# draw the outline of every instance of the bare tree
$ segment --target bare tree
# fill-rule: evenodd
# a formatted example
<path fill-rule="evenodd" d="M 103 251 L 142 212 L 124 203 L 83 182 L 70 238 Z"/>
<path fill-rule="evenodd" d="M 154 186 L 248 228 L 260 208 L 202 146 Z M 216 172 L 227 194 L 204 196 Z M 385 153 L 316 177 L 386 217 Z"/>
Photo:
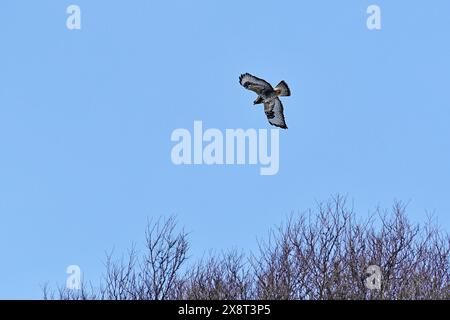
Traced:
<path fill-rule="evenodd" d="M 396 202 L 391 210 L 377 210 L 365 219 L 358 219 L 343 197 L 338 196 L 325 203 L 319 203 L 317 208 L 298 215 L 292 215 L 285 224 L 270 231 L 266 240 L 259 241 L 259 249 L 248 256 L 235 250 L 219 254 L 211 254 L 206 258 L 191 263 L 187 263 L 188 236 L 184 229 L 178 232 L 175 217 L 149 222 L 146 232 L 145 252 L 140 256 L 134 247 L 122 259 L 114 260 L 112 254 L 107 255 L 105 276 L 98 287 L 84 285 L 77 291 L 60 288 L 55 292 L 45 286 L 43 291 L 45 299 L 115 299 L 126 300 L 193 299 L 236 300 L 261 299 L 450 299 L 450 237 L 448 233 L 440 231 L 437 224 L 430 219 L 424 226 L 412 224 L 407 218 L 405 205 Z M 368 266 L 377 266 L 381 272 L 381 285 L 377 290 L 367 286 Z"/>
<path fill-rule="evenodd" d="M 231 300 L 245 300 L 253 297 L 251 288 L 252 282 L 252 277 L 249 270 L 245 256 L 236 251 L 232 251 L 218 256 L 212 255 L 205 260 L 201 260 L 188 270 L 185 276 L 185 289 L 181 298 L 186 299 Z"/>
<path fill-rule="evenodd" d="M 375 214 L 364 221 L 357 222 L 354 212 L 348 209 L 343 198 L 337 197 L 328 203 L 319 205 L 317 213 L 310 212 L 295 219 L 291 218 L 286 226 L 281 228 L 269 237 L 270 241 L 262 247 L 253 262 L 257 283 L 257 298 L 270 299 L 448 299 L 450 295 L 450 238 L 430 223 L 422 227 L 410 224 L 405 213 L 405 207 L 400 202 L 394 205 L 391 214 L 378 210 Z M 382 272 L 381 290 L 369 290 L 365 284 L 367 267 L 377 265 Z"/>

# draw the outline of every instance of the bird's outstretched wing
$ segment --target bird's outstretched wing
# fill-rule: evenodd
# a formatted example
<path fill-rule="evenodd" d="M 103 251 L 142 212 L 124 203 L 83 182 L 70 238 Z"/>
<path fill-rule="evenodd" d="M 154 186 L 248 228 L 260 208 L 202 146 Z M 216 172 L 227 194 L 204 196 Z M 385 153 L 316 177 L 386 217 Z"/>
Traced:
<path fill-rule="evenodd" d="M 274 89 L 273 88 L 268 82 L 264 80 L 247 73 L 240 75 L 240 84 L 247 89 L 252 91 L 258 94 L 259 95 L 265 93 L 263 92 L 271 91 Z"/>
<path fill-rule="evenodd" d="M 264 111 L 267 117 L 270 124 L 279 127 L 283 129 L 287 129 L 288 128 L 285 122 L 285 118 L 283 112 L 283 107 L 282 103 L 280 99 L 276 98 L 267 103 L 264 103 Z"/>

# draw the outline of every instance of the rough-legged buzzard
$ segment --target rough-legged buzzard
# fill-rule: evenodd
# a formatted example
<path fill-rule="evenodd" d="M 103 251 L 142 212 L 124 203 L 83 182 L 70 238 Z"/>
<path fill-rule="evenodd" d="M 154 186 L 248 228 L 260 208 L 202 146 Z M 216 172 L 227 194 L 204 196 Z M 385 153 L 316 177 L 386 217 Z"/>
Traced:
<path fill-rule="evenodd" d="M 266 81 L 247 73 L 240 75 L 240 83 L 243 87 L 256 93 L 258 96 L 254 103 L 254 105 L 264 103 L 264 111 L 270 124 L 285 129 L 287 129 L 283 112 L 283 106 L 279 96 L 290 96 L 291 94 L 290 90 L 286 82 L 282 81 L 274 88 Z"/>

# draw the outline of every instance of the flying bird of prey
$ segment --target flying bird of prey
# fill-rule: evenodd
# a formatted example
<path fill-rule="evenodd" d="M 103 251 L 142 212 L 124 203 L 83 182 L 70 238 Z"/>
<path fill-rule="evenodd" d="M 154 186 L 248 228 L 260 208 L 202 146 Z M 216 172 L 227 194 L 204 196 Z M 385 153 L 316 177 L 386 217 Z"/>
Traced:
<path fill-rule="evenodd" d="M 283 105 L 279 97 L 282 96 L 290 96 L 291 93 L 289 88 L 285 81 L 282 81 L 274 88 L 266 81 L 247 73 L 240 75 L 240 84 L 245 88 L 254 92 L 258 95 L 257 99 L 254 101 L 254 105 L 264 103 L 264 111 L 270 124 L 285 129 L 287 129 L 283 112 Z"/>

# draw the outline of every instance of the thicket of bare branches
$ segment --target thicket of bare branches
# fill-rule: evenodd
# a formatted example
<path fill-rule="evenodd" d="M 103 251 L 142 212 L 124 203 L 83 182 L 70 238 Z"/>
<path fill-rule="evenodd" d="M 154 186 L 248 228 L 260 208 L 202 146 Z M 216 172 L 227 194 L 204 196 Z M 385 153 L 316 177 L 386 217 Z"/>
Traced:
<path fill-rule="evenodd" d="M 343 198 L 337 197 L 324 204 L 319 204 L 317 209 L 290 218 L 285 224 L 269 232 L 268 238 L 259 243 L 259 250 L 248 256 L 236 251 L 227 252 L 220 255 L 213 254 L 196 262 L 188 261 L 187 256 L 189 247 L 188 234 L 176 228 L 176 221 L 173 217 L 150 223 L 146 233 L 146 251 L 140 255 L 132 248 L 124 259 L 114 260 L 110 254 L 106 260 L 106 270 L 104 278 L 98 287 L 84 285 L 80 291 L 61 288 L 55 292 L 45 287 L 44 298 L 69 299 L 274 299 L 450 299 L 450 235 L 441 231 L 431 220 L 424 225 L 414 225 L 407 219 L 405 206 L 397 202 L 390 211 L 378 210 L 366 219 L 358 220 Z M 366 286 L 367 268 L 372 265 L 379 266 L 382 273 L 381 288 L 369 290 Z"/>

